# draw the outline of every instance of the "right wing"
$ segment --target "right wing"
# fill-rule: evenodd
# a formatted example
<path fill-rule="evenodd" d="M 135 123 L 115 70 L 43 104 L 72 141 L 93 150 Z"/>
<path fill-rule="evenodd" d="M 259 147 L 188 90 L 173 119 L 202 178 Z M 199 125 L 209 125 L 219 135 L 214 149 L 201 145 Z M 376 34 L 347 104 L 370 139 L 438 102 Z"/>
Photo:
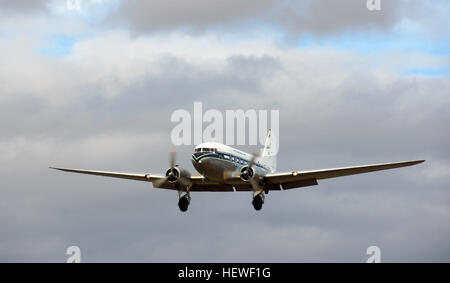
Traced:
<path fill-rule="evenodd" d="M 65 168 L 49 167 L 49 168 L 67 172 L 79 173 L 86 174 L 103 176 L 110 177 L 120 178 L 125 179 L 129 179 L 141 181 L 146 181 L 151 182 L 166 178 L 162 175 L 139 174 L 129 173 L 112 172 L 106 171 L 99 171 L 91 170 L 77 169 Z"/>
<path fill-rule="evenodd" d="M 154 185 L 154 183 L 167 178 L 163 175 L 127 173 L 119 172 L 101 171 L 93 170 L 77 169 L 67 168 L 49 167 L 49 168 L 67 172 L 86 174 L 93 175 L 126 179 L 136 180 L 141 181 L 152 182 L 154 188 L 168 189 L 177 190 L 176 184 L 171 183 L 167 181 L 164 182 L 157 187 Z M 234 191 L 233 186 L 234 185 L 224 184 L 208 180 L 201 175 L 192 175 L 189 179 L 191 183 L 190 191 L 216 192 L 220 191 L 224 192 L 229 191 Z"/>

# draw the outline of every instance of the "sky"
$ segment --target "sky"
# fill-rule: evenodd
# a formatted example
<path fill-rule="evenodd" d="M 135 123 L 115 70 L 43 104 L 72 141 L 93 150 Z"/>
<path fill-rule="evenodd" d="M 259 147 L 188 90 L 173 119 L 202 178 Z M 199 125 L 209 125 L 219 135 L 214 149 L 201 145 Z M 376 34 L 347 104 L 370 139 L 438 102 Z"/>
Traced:
<path fill-rule="evenodd" d="M 223 0 L 161 1 L 84 0 L 68 2 L 64 0 L 32 1 L 0 0 L 0 240 L 0 262 L 66 262 L 68 246 L 79 246 L 82 262 L 366 262 L 366 248 L 376 245 L 381 249 L 381 262 L 450 262 L 450 131 L 450 2 L 446 0 L 423 1 L 401 0 L 395 1 L 381 0 L 381 10 L 370 11 L 365 0 L 344 0 L 270 1 L 266 0 L 228 1 Z M 58 172 L 47 168 L 53 166 L 144 173 L 162 173 L 169 167 L 168 152 L 177 149 L 177 163 L 191 172 L 195 172 L 190 160 L 194 145 L 174 146 L 169 136 L 175 125 L 169 120 L 174 110 L 185 109 L 192 113 L 195 101 L 203 102 L 203 110 L 279 110 L 280 123 L 278 171 L 305 170 L 419 159 L 426 159 L 425 163 L 412 167 L 319 181 L 318 186 L 268 193 L 262 211 L 253 210 L 250 193 L 193 193 L 188 213 L 179 212 L 176 192 L 153 189 L 149 183 Z M 242 146 L 244 150 L 259 150 L 254 146 Z"/>

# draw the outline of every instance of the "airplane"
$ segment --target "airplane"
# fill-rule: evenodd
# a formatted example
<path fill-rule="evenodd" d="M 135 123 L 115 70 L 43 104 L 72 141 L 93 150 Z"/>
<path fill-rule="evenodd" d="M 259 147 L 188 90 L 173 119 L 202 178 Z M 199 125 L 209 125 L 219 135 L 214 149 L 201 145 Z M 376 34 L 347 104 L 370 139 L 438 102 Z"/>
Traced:
<path fill-rule="evenodd" d="M 302 171 L 276 172 L 276 154 L 274 150 L 274 136 L 269 129 L 264 146 L 262 156 L 257 153 L 250 154 L 217 142 L 210 142 L 202 143 L 196 146 L 192 155 L 192 164 L 200 174 L 191 175 L 188 171 L 176 164 L 174 151 L 170 152 L 170 168 L 163 174 L 156 175 L 148 173 L 139 174 L 101 171 L 65 168 L 49 167 L 49 168 L 63 171 L 151 182 L 154 188 L 177 190 L 179 199 L 178 203 L 179 209 L 183 212 L 187 211 L 191 200 L 190 192 L 219 192 L 248 191 L 252 192 L 252 204 L 255 210 L 260 211 L 269 191 L 278 191 L 309 186 L 318 185 L 318 180 L 390 169 L 414 165 L 424 162 L 426 160 L 418 160 L 358 166 Z"/>

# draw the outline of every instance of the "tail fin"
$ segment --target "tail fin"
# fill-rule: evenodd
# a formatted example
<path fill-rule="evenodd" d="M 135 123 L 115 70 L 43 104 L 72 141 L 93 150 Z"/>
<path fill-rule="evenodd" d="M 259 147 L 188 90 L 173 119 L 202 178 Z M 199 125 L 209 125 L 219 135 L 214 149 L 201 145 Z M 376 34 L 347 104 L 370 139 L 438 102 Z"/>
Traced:
<path fill-rule="evenodd" d="M 271 130 L 269 128 L 268 133 L 263 150 L 263 153 L 261 159 L 261 163 L 268 167 L 271 172 L 275 172 L 276 171 L 277 163 L 276 156 L 278 151 L 277 150 L 278 146 L 276 143 L 276 138 L 273 134 Z"/>

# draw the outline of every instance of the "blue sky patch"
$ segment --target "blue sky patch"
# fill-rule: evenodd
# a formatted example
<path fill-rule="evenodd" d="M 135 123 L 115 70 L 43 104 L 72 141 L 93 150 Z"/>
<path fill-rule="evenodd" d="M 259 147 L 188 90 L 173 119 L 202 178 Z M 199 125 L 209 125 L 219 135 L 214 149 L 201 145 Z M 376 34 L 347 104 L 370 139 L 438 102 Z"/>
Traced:
<path fill-rule="evenodd" d="M 402 71 L 402 75 L 407 75 L 405 76 L 412 75 L 433 76 L 446 76 L 450 75 L 450 67 L 445 67 L 447 68 L 416 68 L 404 71 L 403 73 Z"/>
<path fill-rule="evenodd" d="M 59 34 L 52 35 L 45 37 L 44 44 L 36 48 L 35 51 L 40 54 L 48 56 L 65 56 L 70 55 L 73 47 L 79 39 L 75 36 L 72 36 Z"/>

